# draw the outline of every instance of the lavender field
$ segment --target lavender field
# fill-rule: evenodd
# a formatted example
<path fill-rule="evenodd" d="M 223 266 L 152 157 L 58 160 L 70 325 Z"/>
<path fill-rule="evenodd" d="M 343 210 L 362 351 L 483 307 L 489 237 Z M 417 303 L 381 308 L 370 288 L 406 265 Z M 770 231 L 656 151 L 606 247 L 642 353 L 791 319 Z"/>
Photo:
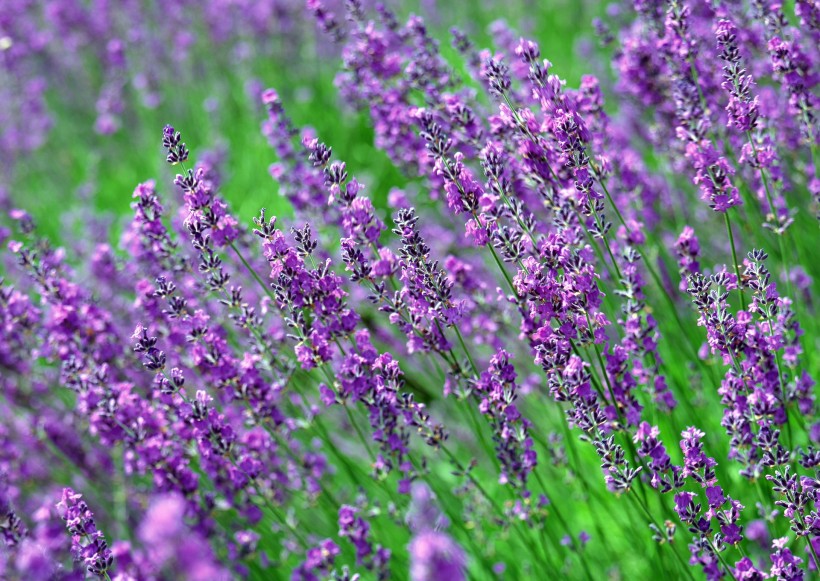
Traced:
<path fill-rule="evenodd" d="M 820 580 L 820 439 L 816 379 L 820 377 L 820 159 L 820 3 L 816 0 L 631 0 L 516 0 L 455 3 L 432 0 L 181 0 L 0 0 L 0 580 L 412 580 Z"/>

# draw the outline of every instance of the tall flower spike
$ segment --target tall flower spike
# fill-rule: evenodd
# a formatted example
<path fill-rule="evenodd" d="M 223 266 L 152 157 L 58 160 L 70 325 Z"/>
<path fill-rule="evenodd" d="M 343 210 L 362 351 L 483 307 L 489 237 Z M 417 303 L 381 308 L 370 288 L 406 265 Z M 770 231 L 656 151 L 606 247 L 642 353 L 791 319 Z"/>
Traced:
<path fill-rule="evenodd" d="M 305 212 L 311 216 L 315 215 L 329 223 L 336 222 L 336 217 L 327 212 L 327 196 L 321 175 L 311 164 L 304 161 L 300 151 L 298 152 L 293 142 L 298 133 L 287 116 L 278 93 L 272 89 L 267 89 L 262 95 L 262 101 L 268 112 L 268 117 L 262 125 L 262 131 L 279 159 L 269 167 L 269 172 L 279 185 L 279 193 L 287 198 L 294 206 L 296 210 Z"/>
<path fill-rule="evenodd" d="M 796 118 L 803 138 L 810 147 L 816 147 L 815 142 L 818 137 L 817 116 L 816 110 L 818 102 L 814 89 L 819 81 L 817 75 L 812 73 L 812 67 L 816 65 L 810 56 L 804 52 L 794 36 L 796 31 L 784 30 L 787 24 L 781 3 L 754 0 L 754 5 L 760 18 L 765 24 L 767 46 L 775 79 L 779 81 L 788 95 L 789 113 Z"/>
<path fill-rule="evenodd" d="M 684 151 L 696 172 L 693 181 L 700 189 L 702 199 L 716 212 L 725 213 L 732 207 L 742 204 L 738 189 L 730 181 L 735 172 L 727 159 L 719 154 L 710 137 L 711 124 L 707 104 L 703 98 L 696 67 L 690 62 L 696 44 L 690 32 L 689 20 L 691 15 L 689 7 L 680 2 L 673 0 L 669 5 L 664 25 L 666 34 L 664 49 L 664 57 L 672 74 L 672 88 L 675 106 L 675 133 L 684 146 Z"/>
<path fill-rule="evenodd" d="M 729 102 L 726 108 L 728 115 L 728 126 L 736 128 L 740 133 L 745 133 L 757 127 L 758 118 L 760 114 L 757 96 L 752 97 L 751 90 L 753 79 L 742 66 L 737 41 L 737 29 L 729 19 L 723 19 L 718 22 L 715 33 L 722 60 L 726 63 L 724 67 L 724 79 L 722 86 L 729 94 Z"/>
<path fill-rule="evenodd" d="M 64 488 L 62 494 L 62 499 L 57 505 L 58 510 L 65 523 L 68 531 L 72 538 L 72 551 L 75 561 L 82 563 L 91 574 L 101 578 L 108 577 L 107 571 L 111 569 L 113 562 L 113 556 L 103 535 L 96 527 L 92 513 L 80 494 L 75 493 L 71 488 Z"/>
<path fill-rule="evenodd" d="M 231 245 L 239 236 L 237 222 L 230 213 L 226 203 L 219 198 L 207 167 L 201 165 L 193 169 L 188 169 L 182 174 L 177 174 L 173 182 L 182 190 L 189 213 L 185 223 L 192 225 L 201 232 L 207 232 L 214 245 L 221 247 Z M 163 131 L 163 145 L 168 152 L 167 160 L 170 165 L 183 164 L 188 158 L 188 150 L 179 133 L 171 125 L 166 125 Z"/>
<path fill-rule="evenodd" d="M 679 273 L 681 278 L 679 285 L 679 289 L 683 292 L 687 290 L 689 277 L 700 273 L 700 266 L 698 259 L 700 252 L 700 246 L 698 238 L 695 234 L 694 230 L 689 226 L 685 226 L 674 245 L 675 252 L 678 258 Z"/>
<path fill-rule="evenodd" d="M 683 476 L 692 479 L 703 487 L 707 503 L 705 512 L 701 512 L 701 504 L 695 502 L 696 494 L 689 492 L 680 492 L 675 495 L 675 510 L 683 523 L 688 525 L 689 530 L 693 535 L 693 543 L 689 545 L 693 563 L 700 563 L 708 577 L 719 573 L 722 567 L 718 554 L 724 550 L 726 545 L 738 545 L 743 539 L 743 526 L 739 524 L 740 516 L 743 506 L 724 492 L 718 483 L 714 467 L 718 464 L 705 454 L 702 439 L 705 434 L 697 428 L 691 427 L 682 432 L 681 448 L 684 456 Z M 716 521 L 716 530 L 711 526 Z"/>
<path fill-rule="evenodd" d="M 475 383 L 474 388 L 480 401 L 479 409 L 488 419 L 493 430 L 493 438 L 496 448 L 496 453 L 502 468 L 500 481 L 522 489 L 526 487 L 529 474 L 536 468 L 537 458 L 533 440 L 530 434 L 531 424 L 520 412 L 515 403 L 518 396 L 517 374 L 510 360 L 511 354 L 500 349 L 492 358 L 488 368 Z"/>
<path fill-rule="evenodd" d="M 415 428 L 429 446 L 436 446 L 447 437 L 441 426 L 432 424 L 423 404 L 416 403 L 412 395 L 403 391 L 403 375 L 397 361 L 388 353 L 381 353 L 373 346 L 367 329 L 358 329 L 359 314 L 347 304 L 347 293 L 343 288 L 343 279 L 332 271 L 330 258 L 320 266 L 307 251 L 312 247 L 309 228 L 303 229 L 295 236 L 300 249 L 288 242 L 283 232 L 275 227 L 275 217 L 266 222 L 263 212 L 255 221 L 257 226 L 254 232 L 263 240 L 264 253 L 270 265 L 276 299 L 286 314 L 286 322 L 293 331 L 290 337 L 296 340 L 295 353 L 304 370 L 322 366 L 332 376 L 328 366 L 333 362 L 337 346 L 341 362 L 331 386 L 325 385 L 322 391 L 322 400 L 328 405 L 350 401 L 361 403 L 367 409 L 375 441 L 379 443 L 381 454 L 375 462 L 377 472 L 381 474 L 397 468 L 405 475 L 399 483 L 399 491 L 406 492 L 415 471 L 408 457 L 410 428 Z M 354 349 L 346 352 L 340 345 L 343 340 L 349 342 Z M 313 263 L 313 268 L 307 268 L 306 259 Z"/>
<path fill-rule="evenodd" d="M 9 548 L 17 546 L 28 533 L 25 525 L 15 512 L 7 495 L 7 485 L 4 481 L 5 477 L 0 476 L 0 539 L 5 547 Z"/>
<path fill-rule="evenodd" d="M 738 46 L 737 29 L 729 19 L 721 19 L 716 26 L 715 34 L 721 58 L 724 62 L 722 87 L 729 95 L 729 100 L 726 110 L 728 117 L 728 127 L 735 129 L 744 139 L 743 154 L 739 160 L 759 170 L 761 184 L 757 184 L 757 194 L 762 203 L 769 207 L 766 218 L 768 226 L 780 234 L 792 223 L 793 218 L 780 191 L 782 187 L 782 179 L 778 153 L 765 129 L 765 120 L 761 114 L 758 94 L 752 94 L 753 78 L 742 65 Z"/>
<path fill-rule="evenodd" d="M 402 244 L 400 265 L 402 282 L 404 282 L 409 298 L 415 305 L 413 309 L 418 314 L 426 317 L 432 322 L 439 320 L 447 327 L 457 324 L 461 315 L 461 304 L 452 298 L 452 283 L 437 261 L 430 259 L 430 249 L 421 235 L 417 226 L 418 218 L 414 209 L 400 209 L 395 218 L 395 232 L 401 239 Z"/>
<path fill-rule="evenodd" d="M 370 532 L 370 524 L 362 517 L 358 515 L 359 509 L 348 505 L 343 505 L 339 510 L 338 516 L 339 536 L 348 539 L 353 544 L 356 555 L 356 563 L 373 572 L 380 581 L 389 578 L 389 566 L 391 551 L 379 545 L 374 545 Z"/>

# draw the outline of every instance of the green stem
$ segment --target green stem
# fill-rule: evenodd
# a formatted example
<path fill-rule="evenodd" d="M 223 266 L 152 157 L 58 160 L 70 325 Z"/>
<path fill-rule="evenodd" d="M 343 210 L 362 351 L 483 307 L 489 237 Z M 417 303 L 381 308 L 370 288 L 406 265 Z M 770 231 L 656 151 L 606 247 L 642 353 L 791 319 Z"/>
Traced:
<path fill-rule="evenodd" d="M 363 476 L 367 479 L 368 475 L 362 471 L 358 464 L 353 464 L 339 451 L 337 446 L 335 445 L 326 429 L 319 420 L 318 416 L 314 416 L 312 422 L 326 447 L 341 463 L 344 467 L 352 481 L 361 487 L 363 485 L 357 474 L 357 470 L 361 471 Z"/>
<path fill-rule="evenodd" d="M 675 320 L 679 328 L 687 338 L 686 343 L 695 359 L 701 366 L 703 363 L 697 355 L 697 348 L 688 340 L 689 334 L 678 312 L 678 306 L 670 295 L 661 280 L 659 274 L 645 253 L 639 250 L 641 256 L 646 269 L 668 304 Z M 621 224 L 625 228 L 629 231 L 630 229 L 616 205 L 610 193 L 603 180 L 600 180 L 600 184 L 605 194 Z"/>
<path fill-rule="evenodd" d="M 472 546 L 474 554 L 482 561 L 485 571 L 492 571 L 492 565 L 488 560 L 484 552 L 483 547 L 479 546 L 475 538 L 475 534 L 467 528 L 462 520 L 462 515 L 452 511 L 451 504 L 443 501 L 446 496 L 452 496 L 451 494 L 445 495 L 434 479 L 424 475 L 424 473 L 410 456 L 409 459 L 414 468 L 414 470 L 429 486 L 439 501 L 439 504 L 447 515 L 451 523 L 462 531 L 466 542 Z"/>
<path fill-rule="evenodd" d="M 372 461 L 376 461 L 376 456 L 373 451 L 366 439 L 358 424 L 355 420 L 353 416 L 352 412 L 348 406 L 344 404 L 342 404 L 346 412 L 349 422 L 356 432 L 360 442 L 367 452 Z"/>
<path fill-rule="evenodd" d="M 114 452 L 114 471 L 116 483 L 113 493 L 116 516 L 116 521 L 118 528 L 120 538 L 129 539 L 131 531 L 128 525 L 128 516 L 127 493 L 123 461 L 124 447 L 117 447 Z"/>
<path fill-rule="evenodd" d="M 453 325 L 453 328 L 462 348 L 464 351 L 473 371 L 474 374 L 477 378 L 479 375 L 479 371 L 466 344 L 462 334 L 457 325 Z"/>
<path fill-rule="evenodd" d="M 679 562 L 689 578 L 694 581 L 694 577 L 691 572 L 690 567 L 686 566 L 675 547 L 669 544 L 670 550 L 675 556 L 678 562 Z M 655 521 L 648 509 L 638 498 L 632 498 L 641 509 L 649 520 L 660 530 L 662 530 Z"/>
<path fill-rule="evenodd" d="M 275 298 L 268 284 L 265 284 L 259 276 L 247 261 L 236 246 L 234 242 L 230 242 L 230 247 L 236 254 L 248 272 L 254 279 L 271 300 L 275 302 Z"/>
<path fill-rule="evenodd" d="M 502 274 L 509 287 L 511 292 L 517 297 L 518 295 L 512 280 L 506 270 L 502 262 L 498 256 L 494 248 L 490 245 L 487 245 L 492 255 L 494 260 Z"/>
<path fill-rule="evenodd" d="M 777 234 L 778 243 L 780 251 L 784 272 L 786 279 L 787 290 L 790 298 L 800 305 L 802 301 L 798 301 L 794 291 L 793 284 L 791 278 L 791 273 L 790 262 L 786 253 L 786 251 L 784 239 L 785 233 Z"/>
<path fill-rule="evenodd" d="M 491 446 L 487 440 L 483 430 L 476 415 L 476 410 L 467 399 L 462 401 L 467 404 L 465 407 L 458 406 L 458 400 L 456 404 L 466 417 L 473 427 L 474 432 L 478 437 L 482 449 L 493 462 L 496 469 L 501 473 L 501 466 L 497 456 L 494 451 L 494 447 Z"/>
<path fill-rule="evenodd" d="M 737 292 L 739 297 L 741 309 L 746 310 L 745 298 L 742 289 L 742 280 L 736 250 L 733 232 L 729 215 L 728 210 L 722 214 L 724 214 L 725 223 L 730 243 L 734 268 L 737 279 Z"/>
<path fill-rule="evenodd" d="M 804 537 L 814 560 L 815 567 L 820 571 L 820 560 L 811 540 L 809 535 Z"/>
<path fill-rule="evenodd" d="M 504 512 L 471 471 L 465 470 L 459 461 L 455 456 L 447 447 L 442 445 L 441 449 L 461 473 L 465 475 L 481 494 L 494 510 L 501 520 L 506 520 Z M 520 539 L 530 550 L 533 556 L 541 560 L 546 567 L 550 569 L 549 564 L 543 557 L 540 557 L 538 552 L 530 537 L 524 534 L 519 527 L 513 524 L 512 528 L 515 530 Z"/>
<path fill-rule="evenodd" d="M 707 541 L 720 562 L 723 566 L 727 573 L 736 581 L 737 581 L 737 577 L 733 573 L 732 569 L 725 560 L 722 554 L 718 551 L 714 545 L 708 537 L 704 537 Z"/>
<path fill-rule="evenodd" d="M 554 515 L 563 529 L 569 537 L 577 553 L 579 559 L 587 577 L 591 581 L 594 579 L 585 560 L 581 554 L 581 548 L 578 544 L 577 540 L 572 533 L 568 524 L 559 511 L 557 504 L 551 504 L 551 510 Z M 537 481 L 548 498 L 551 496 L 540 474 L 535 469 L 533 472 Z"/>

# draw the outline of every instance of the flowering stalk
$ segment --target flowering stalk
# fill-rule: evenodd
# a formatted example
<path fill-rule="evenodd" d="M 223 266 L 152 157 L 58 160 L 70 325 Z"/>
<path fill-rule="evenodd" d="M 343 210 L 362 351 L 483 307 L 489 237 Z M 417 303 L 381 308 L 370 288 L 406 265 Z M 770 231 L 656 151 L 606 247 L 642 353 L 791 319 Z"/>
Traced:
<path fill-rule="evenodd" d="M 62 498 L 57 507 L 69 533 L 72 537 L 72 551 L 75 561 L 83 563 L 89 573 L 96 576 L 110 581 L 109 571 L 113 564 L 113 556 L 103 535 L 96 527 L 93 515 L 81 495 L 76 493 L 71 488 L 64 488 L 62 494 Z"/>
<path fill-rule="evenodd" d="M 360 195 L 361 185 L 353 178 L 348 178 L 344 163 L 329 163 L 331 149 L 314 140 L 307 145 L 310 157 L 316 165 L 322 168 L 330 191 L 330 202 L 340 204 L 344 230 L 350 237 L 343 240 L 343 257 L 354 281 L 369 281 L 376 297 L 404 328 L 411 340 L 418 337 L 424 340 L 424 347 L 438 353 L 453 369 L 455 376 L 480 385 L 476 365 L 458 329 L 458 321 L 462 314 L 462 306 L 451 298 L 452 284 L 437 263 L 429 259 L 430 250 L 416 227 L 417 218 L 413 209 L 402 209 L 395 215 L 396 233 L 402 242 L 401 259 L 394 261 L 392 252 L 380 244 L 379 234 L 384 227 L 374 215 L 370 201 Z M 461 367 L 442 331 L 442 325 L 454 330 L 470 363 L 472 374 Z M 393 275 L 393 268 L 400 269 L 405 288 L 399 297 L 389 299 L 382 285 L 374 281 L 377 276 L 386 277 L 397 287 Z M 509 441 L 512 430 L 494 429 L 496 441 Z M 523 419 L 523 423 L 516 431 L 521 442 L 527 442 L 527 421 Z M 522 453 L 524 466 L 534 465 L 534 453 L 531 449 Z M 508 413 L 511 423 L 519 424 L 518 412 L 512 405 Z M 502 463 L 514 449 L 499 452 Z M 419 324 L 424 318 L 435 323 L 425 328 Z M 514 481 L 524 484 L 526 477 Z M 395 262 L 399 263 L 397 267 L 390 266 Z"/>

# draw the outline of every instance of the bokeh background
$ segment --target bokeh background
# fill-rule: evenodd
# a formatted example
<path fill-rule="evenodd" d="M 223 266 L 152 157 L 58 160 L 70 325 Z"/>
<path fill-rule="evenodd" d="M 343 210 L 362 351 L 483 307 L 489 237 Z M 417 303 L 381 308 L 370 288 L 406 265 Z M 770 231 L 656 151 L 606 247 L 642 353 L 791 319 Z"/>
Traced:
<path fill-rule="evenodd" d="M 224 179 L 222 192 L 240 218 L 248 221 L 263 205 L 276 214 L 288 211 L 287 202 L 276 195 L 276 185 L 265 170 L 274 157 L 259 129 L 264 113 L 258 97 L 262 88 L 276 87 L 296 126 L 310 126 L 369 183 L 377 205 L 384 206 L 391 187 L 406 185 L 406 180 L 373 145 L 373 136 L 367 115 L 343 108 L 332 80 L 340 67 L 340 49 L 317 28 L 302 0 L 213 0 L 166 3 L 154 1 L 55 1 L 3 0 L 0 4 L 0 151 L 2 170 L 0 193 L 35 216 L 43 235 L 59 240 L 83 227 L 67 210 L 82 207 L 106 211 L 113 218 L 130 213 L 131 193 L 138 182 L 169 175 L 159 143 L 161 128 L 169 122 L 182 131 L 197 157 L 207 152 L 219 160 Z M 456 71 L 465 66 L 450 44 L 452 27 L 457 24 L 479 47 L 490 46 L 497 22 L 504 21 L 526 35 L 539 39 L 544 53 L 573 87 L 584 73 L 605 74 L 606 59 L 584 59 L 595 39 L 593 20 L 606 11 L 606 3 L 571 0 L 536 1 L 530 0 L 445 2 L 388 0 L 386 4 L 403 22 L 410 13 L 422 16 Z M 111 237 L 115 239 L 121 225 L 113 219 Z M 341 1 L 327 5 L 344 15 Z"/>

